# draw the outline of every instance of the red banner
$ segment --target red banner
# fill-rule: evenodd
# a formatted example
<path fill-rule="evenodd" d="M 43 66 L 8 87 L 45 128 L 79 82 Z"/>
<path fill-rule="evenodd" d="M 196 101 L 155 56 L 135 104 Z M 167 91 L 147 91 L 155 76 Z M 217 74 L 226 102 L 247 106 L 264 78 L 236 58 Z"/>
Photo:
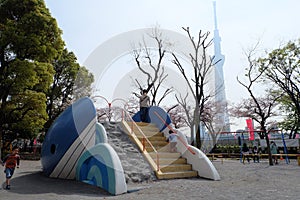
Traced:
<path fill-rule="evenodd" d="M 246 119 L 247 127 L 249 131 L 249 140 L 254 140 L 255 139 L 254 134 L 253 122 L 252 119 L 248 118 L 250 119 Z"/>

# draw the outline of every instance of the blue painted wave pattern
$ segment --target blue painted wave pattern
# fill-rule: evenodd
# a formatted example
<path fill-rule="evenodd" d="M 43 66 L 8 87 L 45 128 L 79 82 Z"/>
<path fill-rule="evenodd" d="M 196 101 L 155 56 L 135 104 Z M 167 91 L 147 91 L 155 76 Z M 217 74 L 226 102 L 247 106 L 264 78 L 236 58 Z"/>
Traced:
<path fill-rule="evenodd" d="M 115 195 L 120 194 L 127 192 L 127 188 L 123 169 L 120 161 L 117 154 L 111 146 L 107 143 L 99 143 L 84 153 L 80 158 L 78 162 L 76 173 L 76 179 L 83 182 L 100 187 L 104 189 L 110 193 Z"/>

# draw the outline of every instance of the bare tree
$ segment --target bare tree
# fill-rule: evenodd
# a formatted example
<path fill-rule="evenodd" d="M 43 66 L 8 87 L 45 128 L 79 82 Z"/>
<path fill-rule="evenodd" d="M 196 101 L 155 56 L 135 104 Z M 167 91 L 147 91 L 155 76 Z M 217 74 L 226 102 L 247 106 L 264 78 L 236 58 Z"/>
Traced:
<path fill-rule="evenodd" d="M 172 53 L 174 59 L 173 62 L 178 68 L 180 72 L 183 76 L 192 94 L 195 101 L 195 105 L 192 116 L 191 121 L 191 134 L 192 144 L 195 145 L 193 140 L 195 133 L 196 135 L 196 144 L 197 148 L 201 149 L 201 144 L 200 129 L 199 125 L 202 120 L 201 115 L 205 107 L 205 103 L 211 98 L 211 94 L 210 94 L 205 90 L 207 86 L 209 75 L 214 65 L 220 61 L 215 61 L 214 57 L 208 56 L 207 50 L 212 44 L 212 39 L 209 39 L 209 32 L 203 33 L 200 29 L 197 39 L 192 36 L 190 32 L 189 27 L 183 29 L 186 33 L 193 47 L 194 52 L 192 52 L 188 55 L 193 69 L 193 77 L 190 79 L 187 74 L 183 65 L 176 55 Z M 187 99 L 184 97 L 180 97 L 176 99 L 178 99 L 181 105 L 187 104 L 181 100 Z M 186 111 L 189 108 L 185 107 Z M 196 129 L 196 133 L 194 131 Z"/>
<path fill-rule="evenodd" d="M 237 114 L 237 116 L 242 117 L 249 117 L 251 118 L 260 124 L 261 133 L 261 137 L 265 138 L 267 144 L 269 157 L 269 164 L 273 166 L 273 163 L 270 150 L 270 146 L 266 124 L 268 119 L 274 115 L 273 109 L 276 107 L 278 99 L 281 97 L 281 94 L 271 93 L 264 94 L 263 97 L 256 93 L 254 90 L 255 85 L 260 83 L 263 77 L 265 70 L 261 70 L 258 65 L 257 61 L 254 60 L 253 57 L 258 44 L 246 54 L 249 65 L 247 69 L 245 74 L 247 81 L 243 82 L 237 77 L 237 81 L 247 90 L 250 96 L 249 100 L 244 100 L 240 105 L 236 107 L 235 111 L 233 113 Z"/>
<path fill-rule="evenodd" d="M 146 84 L 147 84 L 146 88 L 143 88 L 143 84 L 138 81 L 140 80 L 135 79 L 139 89 L 141 90 L 145 89 L 151 93 L 152 99 L 151 105 L 159 105 L 166 96 L 172 92 L 172 88 L 166 88 L 163 93 L 158 100 L 158 92 L 164 82 L 168 76 L 165 72 L 165 68 L 163 64 L 163 61 L 167 53 L 167 46 L 170 44 L 163 40 L 163 36 L 161 32 L 160 32 L 158 28 L 154 28 L 153 33 L 147 36 L 155 40 L 157 46 L 154 50 L 148 47 L 144 39 L 139 45 L 139 48 L 136 48 L 133 52 L 134 58 L 137 65 L 139 69 L 146 77 Z"/>
<path fill-rule="evenodd" d="M 187 126 L 187 121 L 185 111 L 183 107 L 181 105 L 177 104 L 166 108 L 167 112 L 170 116 L 172 123 L 176 129 Z"/>
<path fill-rule="evenodd" d="M 139 103 L 137 99 L 133 97 L 129 98 L 128 101 L 127 105 L 128 105 L 127 109 L 126 109 L 129 114 L 132 115 L 133 115 L 138 112 L 139 108 Z"/>
<path fill-rule="evenodd" d="M 227 105 L 219 105 L 222 103 L 219 101 L 217 102 L 209 101 L 205 104 L 203 112 L 201 114 L 202 122 L 205 126 L 208 131 L 209 134 L 208 135 L 211 141 L 210 147 L 213 147 L 217 142 L 218 135 L 222 133 L 226 127 L 226 125 L 220 126 L 219 124 L 221 124 L 219 121 L 219 113 L 222 112 L 225 106 L 227 107 Z M 218 124 L 218 126 L 215 125 Z"/>
<path fill-rule="evenodd" d="M 185 122 L 190 128 L 191 136 L 191 140 L 192 142 L 194 138 L 193 121 L 193 112 L 190 105 L 188 103 L 188 93 L 185 93 L 187 94 L 183 97 L 180 93 L 179 98 L 176 94 L 175 97 L 180 107 L 182 107 L 183 111 L 184 112 L 186 117 Z"/>

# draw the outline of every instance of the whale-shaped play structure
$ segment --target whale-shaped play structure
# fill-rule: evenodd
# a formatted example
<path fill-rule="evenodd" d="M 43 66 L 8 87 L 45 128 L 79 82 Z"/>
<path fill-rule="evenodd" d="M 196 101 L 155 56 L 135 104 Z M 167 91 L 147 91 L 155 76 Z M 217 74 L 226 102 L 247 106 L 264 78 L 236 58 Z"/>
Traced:
<path fill-rule="evenodd" d="M 114 149 L 109 145 L 105 128 L 96 121 L 96 111 L 92 99 L 85 97 L 80 99 L 67 108 L 54 122 L 47 133 L 42 146 L 41 161 L 44 174 L 50 177 L 64 179 L 75 179 L 104 189 L 114 195 L 122 194 L 127 192 L 127 188 L 124 171 L 122 167 L 120 159 Z M 180 156 L 185 158 L 192 166 L 193 170 L 197 171 L 198 176 L 214 180 L 220 180 L 220 176 L 206 155 L 199 150 L 189 145 L 184 135 L 178 131 L 177 134 L 181 141 L 177 146 L 177 152 Z M 149 109 L 148 122 L 156 126 L 160 132 L 166 135 L 172 125 L 170 117 L 162 108 L 154 106 Z M 130 122 L 134 123 L 139 121 L 139 112 L 132 119 L 130 116 Z M 186 150 L 192 148 L 193 154 Z M 126 121 L 124 117 L 123 123 Z"/>
<path fill-rule="evenodd" d="M 107 142 L 106 132 L 103 126 L 96 121 L 96 110 L 92 101 L 90 98 L 85 97 L 85 98 L 80 99 L 65 110 L 55 121 L 47 133 L 42 148 L 41 161 L 44 174 L 50 177 L 65 179 L 76 179 L 102 188 L 114 195 L 121 194 L 127 192 L 127 187 L 123 169 L 119 158 L 114 150 Z"/>

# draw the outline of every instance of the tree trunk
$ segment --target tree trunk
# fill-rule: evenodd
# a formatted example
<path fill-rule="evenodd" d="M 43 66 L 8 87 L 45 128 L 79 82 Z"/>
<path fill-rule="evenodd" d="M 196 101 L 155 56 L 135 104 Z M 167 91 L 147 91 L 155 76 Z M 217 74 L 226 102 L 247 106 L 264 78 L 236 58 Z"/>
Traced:
<path fill-rule="evenodd" d="M 193 146 L 195 146 L 194 137 L 195 139 L 194 126 L 193 124 L 190 128 L 191 136 L 191 143 L 189 143 Z"/>
<path fill-rule="evenodd" d="M 197 129 L 196 127 L 196 147 L 199 149 L 201 149 L 202 144 L 201 143 L 201 134 L 200 127 L 200 123 L 196 124 Z"/>
<path fill-rule="evenodd" d="M 201 134 L 200 127 L 200 116 L 199 105 L 196 101 L 196 107 L 194 113 L 194 124 L 196 135 L 196 146 L 199 150 L 201 147 L 201 137 L 200 132 Z"/>
<path fill-rule="evenodd" d="M 273 163 L 270 147 L 270 144 L 267 131 L 265 130 L 263 130 L 264 134 L 265 134 L 265 138 L 267 146 L 268 154 L 269 161 L 269 165 L 271 165 L 272 167 Z"/>

